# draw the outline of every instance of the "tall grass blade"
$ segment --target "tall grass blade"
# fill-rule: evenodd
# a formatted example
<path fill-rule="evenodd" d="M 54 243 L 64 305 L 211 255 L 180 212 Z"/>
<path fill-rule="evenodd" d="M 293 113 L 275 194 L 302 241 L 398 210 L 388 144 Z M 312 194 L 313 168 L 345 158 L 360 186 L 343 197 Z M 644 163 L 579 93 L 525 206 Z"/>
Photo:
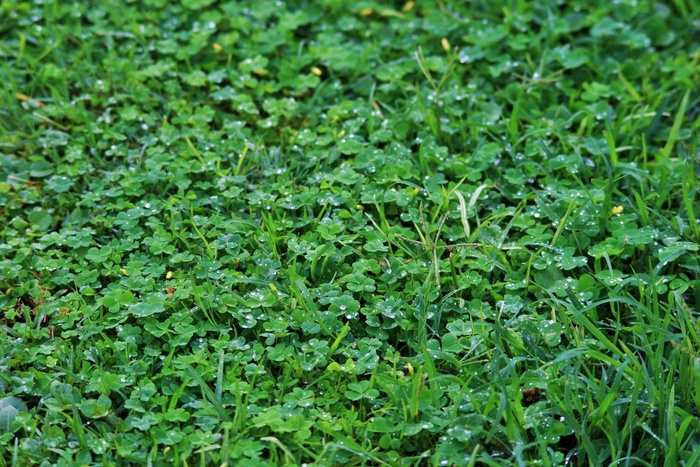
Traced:
<path fill-rule="evenodd" d="M 682 99 L 677 112 L 668 138 L 666 144 L 660 153 L 659 160 L 667 160 L 670 156 L 679 133 L 684 119 L 688 103 L 690 93 L 689 89 L 684 95 Z"/>

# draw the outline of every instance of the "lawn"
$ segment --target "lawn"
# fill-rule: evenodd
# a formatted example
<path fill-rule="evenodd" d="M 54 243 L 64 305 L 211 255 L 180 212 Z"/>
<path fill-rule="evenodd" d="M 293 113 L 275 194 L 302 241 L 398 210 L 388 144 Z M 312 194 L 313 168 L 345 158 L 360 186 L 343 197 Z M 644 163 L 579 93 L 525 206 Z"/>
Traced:
<path fill-rule="evenodd" d="M 380 1 L 164 0 L 35 1 L 1 0 L 0 13 L 0 466 L 224 466 L 304 465 L 461 466 L 696 466 L 700 464 L 700 8 L 699 0 Z"/>

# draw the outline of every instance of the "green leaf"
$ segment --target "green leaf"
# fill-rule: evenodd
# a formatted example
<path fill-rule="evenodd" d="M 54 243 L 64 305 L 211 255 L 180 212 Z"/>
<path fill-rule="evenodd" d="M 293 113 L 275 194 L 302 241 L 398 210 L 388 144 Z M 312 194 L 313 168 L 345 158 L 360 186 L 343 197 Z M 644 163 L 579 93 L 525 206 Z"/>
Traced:
<path fill-rule="evenodd" d="M 85 399 L 78 405 L 81 412 L 85 417 L 93 419 L 104 417 L 108 415 L 112 404 L 110 398 L 104 395 L 100 395 L 98 399 Z"/>
<path fill-rule="evenodd" d="M 52 216 L 48 211 L 41 208 L 35 208 L 34 210 L 30 211 L 27 218 L 31 223 L 36 225 L 39 230 L 44 231 L 49 229 L 53 224 L 54 220 Z"/>
<path fill-rule="evenodd" d="M 54 165 L 49 162 L 45 160 L 38 160 L 40 161 L 33 162 L 30 167 L 30 176 L 37 178 L 42 178 L 46 177 L 50 175 L 54 172 Z"/>
<path fill-rule="evenodd" d="M 148 303 L 141 302 L 134 305 L 129 308 L 129 312 L 136 317 L 142 318 L 150 316 L 155 314 L 160 313 L 164 310 L 163 304 L 157 301 L 153 301 Z"/>
<path fill-rule="evenodd" d="M 18 398 L 9 396 L 7 397 L 0 398 L 0 432 L 10 432 L 12 423 L 21 412 L 27 412 L 27 406 Z"/>

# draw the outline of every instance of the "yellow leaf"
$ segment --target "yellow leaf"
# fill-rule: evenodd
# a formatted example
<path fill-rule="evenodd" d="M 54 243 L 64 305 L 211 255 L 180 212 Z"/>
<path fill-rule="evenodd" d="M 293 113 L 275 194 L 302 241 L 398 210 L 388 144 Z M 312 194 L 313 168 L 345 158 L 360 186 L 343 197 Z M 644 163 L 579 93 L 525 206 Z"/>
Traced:
<path fill-rule="evenodd" d="M 445 38 L 444 37 L 441 41 L 442 46 L 445 51 L 448 52 L 450 51 L 450 45 L 447 39 Z"/>

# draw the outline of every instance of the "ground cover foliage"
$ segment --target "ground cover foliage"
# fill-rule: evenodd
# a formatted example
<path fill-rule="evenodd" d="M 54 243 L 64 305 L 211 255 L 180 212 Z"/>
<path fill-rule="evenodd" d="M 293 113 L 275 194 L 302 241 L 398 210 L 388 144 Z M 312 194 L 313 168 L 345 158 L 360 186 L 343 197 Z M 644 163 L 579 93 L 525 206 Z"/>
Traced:
<path fill-rule="evenodd" d="M 700 382 L 698 172 L 700 5 L 694 0 L 400 2 L 159 0 L 76 2 L 0 2 L 0 370 L 0 465 L 607 465 L 698 465 Z"/>

